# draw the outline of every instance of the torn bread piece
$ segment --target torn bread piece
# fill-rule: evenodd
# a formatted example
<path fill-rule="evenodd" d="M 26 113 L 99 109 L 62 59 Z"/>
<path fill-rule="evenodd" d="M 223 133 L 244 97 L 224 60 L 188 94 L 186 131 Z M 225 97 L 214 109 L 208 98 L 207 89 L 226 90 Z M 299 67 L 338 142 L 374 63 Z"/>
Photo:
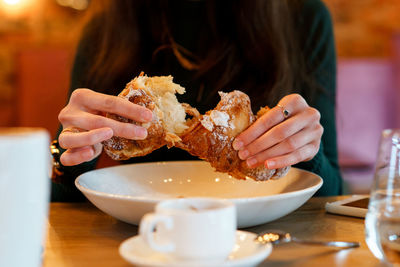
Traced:
<path fill-rule="evenodd" d="M 186 118 L 188 113 L 191 116 L 199 116 L 198 111 L 187 104 L 183 103 L 179 103 L 175 94 L 181 94 L 185 93 L 185 89 L 179 85 L 174 83 L 172 76 L 159 76 L 149 77 L 143 73 L 127 84 L 125 88 L 118 96 L 124 98 L 131 102 L 145 107 L 151 110 L 153 114 L 152 121 L 145 123 L 139 123 L 115 114 L 106 114 L 107 117 L 123 122 L 131 123 L 142 126 L 147 129 L 148 135 L 145 140 L 132 140 L 115 136 L 110 139 L 103 142 L 104 148 L 107 154 L 114 160 L 123 160 L 139 156 L 144 156 L 165 145 L 172 146 L 177 142 L 181 140 L 179 135 L 189 127 L 191 120 Z"/>
<path fill-rule="evenodd" d="M 279 178 L 287 174 L 290 167 L 278 169 L 267 169 L 263 164 L 255 168 L 250 168 L 245 161 L 241 160 L 238 156 L 238 152 L 234 150 L 232 144 L 236 136 L 249 127 L 258 117 L 268 112 L 269 107 L 261 108 L 256 117 L 252 112 L 249 96 L 241 91 L 236 90 L 229 93 L 220 92 L 221 99 L 216 108 L 197 118 L 197 121 L 180 136 L 182 140 L 176 144 L 176 146 L 187 151 L 191 154 L 209 162 L 217 171 L 228 173 L 238 179 L 245 179 L 250 178 L 259 181 L 264 181 Z"/>
<path fill-rule="evenodd" d="M 250 126 L 257 118 L 269 111 L 268 107 L 261 108 L 257 115 L 253 115 L 249 97 L 243 92 L 236 90 L 229 93 L 220 92 L 221 99 L 215 108 L 202 115 L 194 108 L 187 104 L 178 102 L 175 93 L 183 94 L 185 89 L 172 81 L 172 76 L 148 77 L 142 73 L 139 77 L 133 79 L 119 95 L 136 104 L 144 106 L 153 112 L 153 118 L 151 122 L 145 123 L 138 123 L 114 114 L 107 114 L 107 117 L 121 121 L 133 123 L 145 127 L 149 133 L 145 140 L 130 140 L 119 137 L 115 137 L 103 142 L 106 153 L 115 160 L 122 160 L 145 155 L 165 145 L 178 147 L 210 163 L 217 171 L 227 173 L 238 179 L 250 178 L 260 182 L 281 177 L 287 174 L 290 167 L 278 169 L 267 169 L 262 165 L 255 168 L 248 167 L 246 163 L 238 157 L 238 152 L 232 148 L 232 144 L 235 137 Z M 187 114 L 193 117 L 188 119 Z"/>

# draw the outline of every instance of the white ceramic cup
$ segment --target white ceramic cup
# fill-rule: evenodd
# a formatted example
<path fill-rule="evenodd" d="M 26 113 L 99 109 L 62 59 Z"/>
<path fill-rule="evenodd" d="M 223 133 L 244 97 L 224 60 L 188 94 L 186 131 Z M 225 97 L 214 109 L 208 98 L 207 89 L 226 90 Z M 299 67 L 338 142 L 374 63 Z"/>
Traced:
<path fill-rule="evenodd" d="M 46 130 L 39 128 L 0 128 L 0 230 L 0 266 L 6 266 L 10 267 L 17 266 L 41 266 L 41 258 L 43 250 L 43 237 L 44 237 L 48 207 L 50 185 L 49 170 L 50 165 L 49 136 Z"/>
<path fill-rule="evenodd" d="M 234 247 L 236 232 L 236 210 L 234 204 L 226 200 L 209 198 L 182 198 L 163 201 L 156 205 L 155 213 L 146 214 L 141 220 L 139 232 L 145 243 L 154 250 L 168 253 L 178 259 L 199 262 L 214 261 L 222 261 L 226 259 Z"/>

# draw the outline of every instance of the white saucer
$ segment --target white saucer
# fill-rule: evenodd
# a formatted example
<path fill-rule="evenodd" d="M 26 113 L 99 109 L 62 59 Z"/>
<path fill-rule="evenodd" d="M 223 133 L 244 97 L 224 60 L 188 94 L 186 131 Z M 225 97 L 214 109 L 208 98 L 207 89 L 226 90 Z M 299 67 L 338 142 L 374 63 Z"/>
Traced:
<path fill-rule="evenodd" d="M 216 263 L 195 263 L 197 262 L 180 261 L 167 254 L 155 251 L 150 248 L 145 244 L 140 236 L 135 236 L 126 240 L 120 245 L 119 250 L 120 255 L 127 261 L 137 266 L 144 266 L 148 267 L 152 266 L 157 267 L 193 267 L 197 266 L 208 267 L 218 266 L 223 267 L 228 267 L 255 266 L 262 262 L 266 258 L 268 257 L 272 250 L 272 244 L 267 244 L 263 245 L 254 241 L 256 234 L 245 231 L 236 231 L 236 243 L 234 249 L 225 261 Z"/>

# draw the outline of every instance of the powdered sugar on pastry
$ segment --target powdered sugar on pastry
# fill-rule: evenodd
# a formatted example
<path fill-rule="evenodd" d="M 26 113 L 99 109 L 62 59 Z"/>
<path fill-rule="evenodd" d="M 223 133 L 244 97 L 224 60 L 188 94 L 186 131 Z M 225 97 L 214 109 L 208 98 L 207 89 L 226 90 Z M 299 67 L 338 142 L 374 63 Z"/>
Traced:
<path fill-rule="evenodd" d="M 246 129 L 254 122 L 256 118 L 252 112 L 251 107 L 250 99 L 245 93 L 238 91 L 233 91 L 229 93 L 219 92 L 221 99 L 215 108 L 207 112 L 194 127 L 189 128 L 181 137 L 182 141 L 176 144 L 177 146 L 187 151 L 191 154 L 207 161 L 218 171 L 228 173 L 236 178 L 241 179 L 251 178 L 257 181 L 266 181 L 270 179 L 278 178 L 286 173 L 289 168 L 274 170 L 276 169 L 268 169 L 263 165 L 251 169 L 244 160 L 243 162 L 238 156 L 238 152 L 232 148 L 232 143 L 236 136 Z"/>
<path fill-rule="evenodd" d="M 212 132 L 214 127 L 214 125 L 210 117 L 211 116 L 205 115 L 204 115 L 200 121 L 200 122 L 203 126 L 205 128 L 209 131 Z"/>
<path fill-rule="evenodd" d="M 228 122 L 230 118 L 229 116 L 226 112 L 222 112 L 217 110 L 212 110 L 210 114 L 210 117 L 213 122 L 216 126 L 229 127 L 229 126 Z"/>
<path fill-rule="evenodd" d="M 212 132 L 214 128 L 214 125 L 217 126 L 228 128 L 231 126 L 235 126 L 229 124 L 230 116 L 226 112 L 222 112 L 217 110 L 212 110 L 209 115 L 204 115 L 200 121 L 204 128 L 205 128 L 209 131 Z"/>
<path fill-rule="evenodd" d="M 221 99 L 215 108 L 202 115 L 194 108 L 177 100 L 176 93 L 183 94 L 186 89 L 172 82 L 172 76 L 151 77 L 141 74 L 140 76 L 132 80 L 118 96 L 125 98 L 131 102 L 145 107 L 153 112 L 153 118 L 151 122 L 143 123 L 133 121 L 115 114 L 107 114 L 107 117 L 123 122 L 136 124 L 147 128 L 147 138 L 143 140 L 131 140 L 115 136 L 103 142 L 105 151 L 114 159 L 122 160 L 137 156 L 143 156 L 165 145 L 169 147 L 175 146 L 185 150 L 191 154 L 207 161 L 218 171 L 228 173 L 239 179 L 251 178 L 257 181 L 264 181 L 278 178 L 285 175 L 291 167 L 269 170 L 262 165 L 255 168 L 249 168 L 246 163 L 238 157 L 238 152 L 232 148 L 232 144 L 237 135 L 249 127 L 258 117 L 267 112 L 269 108 L 262 108 L 255 117 L 252 111 L 249 97 L 245 93 L 236 90 L 228 93 L 219 92 Z M 192 118 L 186 118 L 188 114 Z"/>

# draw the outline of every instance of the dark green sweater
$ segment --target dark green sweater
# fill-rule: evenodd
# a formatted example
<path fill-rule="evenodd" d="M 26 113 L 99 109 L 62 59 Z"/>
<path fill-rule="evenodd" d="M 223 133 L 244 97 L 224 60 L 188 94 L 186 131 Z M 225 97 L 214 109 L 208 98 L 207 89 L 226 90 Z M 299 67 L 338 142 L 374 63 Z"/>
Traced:
<path fill-rule="evenodd" d="M 321 114 L 321 123 L 324 128 L 320 150 L 312 160 L 300 163 L 294 166 L 316 173 L 323 178 L 324 184 L 316 195 L 337 195 L 342 193 L 342 181 L 338 165 L 337 152 L 335 118 L 336 59 L 331 18 L 328 10 L 320 0 L 307 0 L 301 14 L 299 14 L 301 29 L 303 37 L 302 51 L 306 56 L 308 65 L 314 70 L 312 75 L 316 81 L 326 91 L 318 93 L 313 105 Z M 63 167 L 65 172 L 63 179 L 68 182 L 64 184 L 52 184 L 52 201 L 84 201 L 83 195 L 74 187 L 73 182 L 78 175 L 95 168 L 97 160 L 93 160 L 73 167 Z M 186 87 L 186 94 L 180 100 L 190 104 L 203 112 L 214 107 L 215 103 L 208 102 L 203 99 L 199 100 L 196 84 L 191 84 L 190 72 L 183 69 L 177 62 L 172 62 L 170 71 L 166 75 L 170 74 L 174 76 L 174 81 Z M 85 51 L 90 45 L 91 39 L 84 37 L 79 45 L 72 72 L 70 94 L 75 88 L 86 87 L 81 81 L 87 67 L 90 63 L 85 55 Z M 181 7 L 187 10 L 181 14 L 187 14 L 180 19 L 184 20 L 180 32 L 183 37 L 176 36 L 177 42 L 187 47 L 191 47 L 195 38 L 190 27 L 197 27 L 196 11 L 192 5 L 199 5 L 198 1 L 187 1 L 187 6 Z M 134 158 L 127 162 L 139 162 L 195 159 L 186 152 L 175 148 L 168 149 L 162 148 L 144 157 Z M 115 87 L 123 89 L 120 84 Z M 127 74 L 132 76 L 137 74 Z M 203 95 L 207 94 L 206 90 Z"/>

